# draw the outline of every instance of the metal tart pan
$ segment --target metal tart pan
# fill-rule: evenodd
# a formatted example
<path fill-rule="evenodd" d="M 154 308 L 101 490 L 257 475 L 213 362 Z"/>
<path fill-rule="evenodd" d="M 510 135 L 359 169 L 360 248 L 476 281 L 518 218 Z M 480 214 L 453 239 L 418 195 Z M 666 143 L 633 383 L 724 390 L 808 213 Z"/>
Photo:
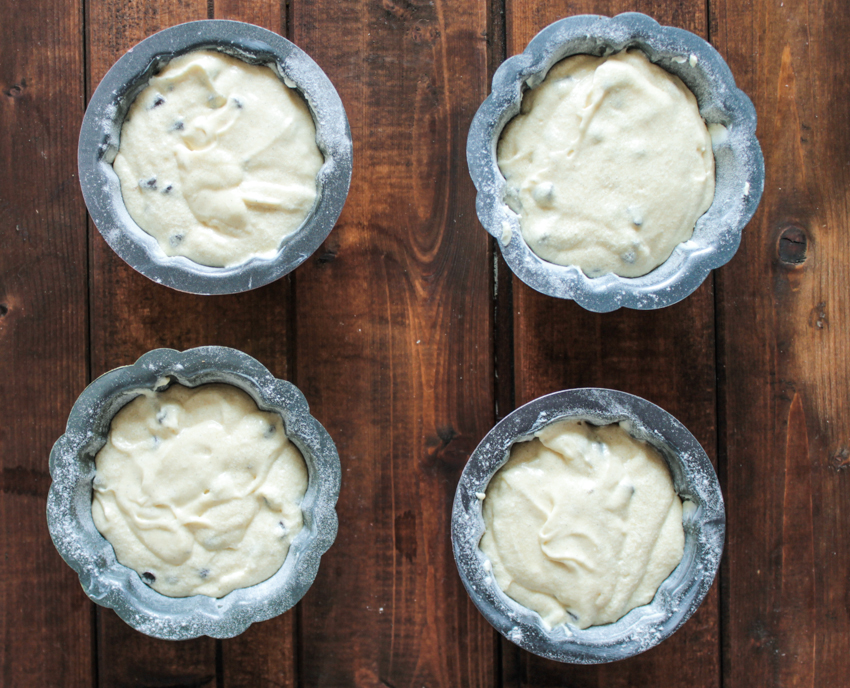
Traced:
<path fill-rule="evenodd" d="M 693 435 L 669 413 L 640 397 L 608 389 L 587 388 L 563 391 L 540 397 L 512 412 L 492 429 L 473 452 L 463 472 L 455 495 L 452 517 L 452 545 L 459 574 L 470 597 L 489 623 L 510 641 L 535 654 L 565 663 L 592 664 L 616 661 L 642 653 L 669 637 L 696 611 L 711 586 L 720 563 L 725 535 L 725 510 L 719 483 L 708 457 Z M 581 629 L 565 624 L 547 631 L 537 613 L 512 600 L 499 587 L 486 564 L 487 558 L 478 546 L 485 529 L 480 496 L 486 493 L 490 480 L 507 461 L 513 444 L 533 438 L 536 432 L 553 422 L 566 419 L 583 419 L 599 425 L 627 421 L 630 434 L 653 445 L 668 463 L 677 494 L 693 504 L 683 514 L 685 537 L 683 560 L 659 588 L 651 604 L 635 608 L 614 623 Z"/>
<path fill-rule="evenodd" d="M 735 84 L 732 73 L 719 53 L 705 40 L 683 29 L 661 26 L 653 19 L 641 13 L 625 13 L 612 18 L 593 15 L 572 16 L 555 22 L 534 37 L 524 52 L 505 61 L 494 74 L 491 93 L 474 116 L 467 140 L 467 164 L 478 193 L 476 207 L 481 224 L 496 239 L 508 265 L 521 280 L 540 293 L 575 301 L 589 311 L 608 312 L 623 307 L 645 310 L 661 308 L 684 299 L 699 287 L 711 270 L 728 263 L 739 247 L 743 228 L 755 213 L 764 188 L 764 161 L 756 135 L 756 113 L 751 101 Z M 577 266 L 563 266 L 545 261 L 535 254 L 522 237 L 518 217 L 504 201 L 506 182 L 497 165 L 497 146 L 505 125 L 519 113 L 524 91 L 540 84 L 553 65 L 572 54 L 608 55 L 630 48 L 639 48 L 654 63 L 682 79 L 697 98 L 701 114 L 711 130 L 716 173 L 715 201 L 697 222 L 691 239 L 679 245 L 662 265 L 644 276 L 629 279 L 612 274 L 590 279 Z"/>
<path fill-rule="evenodd" d="M 112 609 L 133 628 L 153 637 L 175 640 L 206 636 L 225 639 L 242 633 L 250 624 L 280 615 L 296 604 L 314 581 L 322 555 L 329 549 L 337 534 L 338 522 L 335 507 L 340 489 L 341 469 L 337 449 L 325 429 L 311 416 L 304 395 L 291 383 L 276 379 L 265 367 L 242 351 L 210 345 L 181 352 L 169 349 L 152 350 L 132 365 L 112 370 L 92 382 L 74 403 L 64 435 L 56 442 L 50 456 L 51 485 L 46 506 L 49 531 L 60 556 L 78 573 L 84 591 L 96 603 Z M 260 409 L 281 414 L 287 436 L 302 453 L 308 468 L 308 488 L 302 503 L 304 526 L 292 543 L 282 567 L 269 579 L 250 587 L 237 589 L 219 599 L 203 595 L 181 598 L 164 596 L 148 586 L 137 572 L 117 562 L 112 545 L 97 531 L 91 515 L 92 483 L 95 473 L 94 457 L 107 440 L 111 420 L 120 409 L 145 390 L 163 390 L 175 382 L 191 387 L 209 383 L 226 383 L 242 389 L 256 401 Z"/>
<path fill-rule="evenodd" d="M 178 25 L 156 33 L 132 48 L 115 63 L 95 90 L 83 119 L 78 148 L 79 179 L 86 205 L 97 228 L 110 247 L 132 267 L 153 281 L 181 291 L 205 295 L 237 293 L 260 287 L 276 280 L 294 270 L 318 248 L 331 231 L 341 212 L 347 196 L 352 172 L 352 138 L 343 104 L 331 82 L 319 66 L 303 51 L 285 38 L 263 28 L 242 22 L 223 20 L 203 20 Z M 308 104 L 316 126 L 316 142 L 325 159 L 317 177 L 318 195 L 311 212 L 298 229 L 284 240 L 276 257 L 272 259 L 254 258 L 238 266 L 222 268 L 204 266 L 181 256 L 167 256 L 153 237 L 140 228 L 127 211 L 112 163 L 119 147 L 121 130 L 127 111 L 153 75 L 174 57 L 199 49 L 214 49 L 252 63 L 270 65 L 287 84 L 296 88 Z"/>

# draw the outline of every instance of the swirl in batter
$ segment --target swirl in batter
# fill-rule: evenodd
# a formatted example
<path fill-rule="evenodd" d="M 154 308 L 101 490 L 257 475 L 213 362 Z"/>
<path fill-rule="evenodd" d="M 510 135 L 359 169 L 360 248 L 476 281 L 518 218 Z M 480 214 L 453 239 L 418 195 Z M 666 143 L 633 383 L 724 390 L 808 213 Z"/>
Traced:
<path fill-rule="evenodd" d="M 317 196 L 316 176 L 324 161 L 316 142 L 316 129 L 308 107 L 297 91 L 286 86 L 270 67 L 248 63 L 215 51 L 195 51 L 171 60 L 136 98 L 123 124 L 119 150 L 112 165 L 120 180 L 123 199 L 131 216 L 142 229 L 153 236 L 167 256 L 181 255 L 206 266 L 227 267 L 241 264 L 252 258 L 273 259 L 285 238 L 294 233 L 309 214 Z"/>
<path fill-rule="evenodd" d="M 93 491 L 92 514 L 95 525 L 114 548 L 118 562 L 138 572 L 146 583 L 165 596 L 182 597 L 201 594 L 220 598 L 235 589 L 254 585 L 272 576 L 283 564 L 291 543 L 303 526 L 301 504 L 309 477 L 302 455 L 286 436 L 280 414 L 261 411 L 244 391 L 230 385 L 212 384 L 189 388 L 176 384 L 163 392 L 146 391 L 122 408 L 112 420 L 107 444 L 97 454 Z"/>
<path fill-rule="evenodd" d="M 696 221 L 710 206 L 715 195 L 714 161 L 710 136 L 693 94 L 678 77 L 653 64 L 637 49 L 602 58 L 575 54 L 553 66 L 542 83 L 524 95 L 520 114 L 506 125 L 498 146 L 498 164 L 506 180 L 506 203 L 518 215 L 523 238 L 536 255 L 551 263 L 578 266 L 589 278 L 611 273 L 626 277 L 642 276 L 665 262 L 677 245 L 691 238 Z"/>
<path fill-rule="evenodd" d="M 486 529 L 479 546 L 490 562 L 497 585 L 509 596 L 522 605 L 539 613 L 547 629 L 565 623 L 582 628 L 615 622 L 632 609 L 650 602 L 661 584 L 682 560 L 684 543 L 681 501 L 674 489 L 668 467 L 660 455 L 649 445 L 633 438 L 620 425 L 594 426 L 584 421 L 560 421 L 543 428 L 532 440 L 514 444 L 508 461 L 491 480 L 482 506 Z"/>

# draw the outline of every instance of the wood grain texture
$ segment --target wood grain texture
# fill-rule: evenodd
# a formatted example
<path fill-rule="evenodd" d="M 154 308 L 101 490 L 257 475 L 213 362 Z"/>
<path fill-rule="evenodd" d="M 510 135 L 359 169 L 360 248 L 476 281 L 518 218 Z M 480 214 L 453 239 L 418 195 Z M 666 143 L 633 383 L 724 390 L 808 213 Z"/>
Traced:
<path fill-rule="evenodd" d="M 297 609 L 293 609 L 282 615 L 252 627 L 238 637 L 220 641 L 220 688 L 280 688 L 297 685 Z M 290 355 L 294 352 L 294 333 L 289 331 L 289 319 L 291 315 L 291 281 L 287 277 L 257 297 L 252 292 L 234 297 L 234 306 L 259 311 L 260 319 L 239 323 L 244 329 L 239 335 L 243 341 L 258 338 L 263 340 L 254 344 L 255 356 L 269 365 L 274 364 L 280 377 L 285 377 L 291 369 Z M 215 0 L 214 18 L 249 22 L 286 36 L 286 9 L 285 2 L 248 0 Z"/>
<path fill-rule="evenodd" d="M 297 685 L 297 609 L 292 609 L 284 614 L 262 623 L 252 625 L 248 630 L 236 638 L 221 641 L 221 688 L 280 688 Z"/>
<path fill-rule="evenodd" d="M 465 165 L 465 141 L 470 120 L 486 92 L 486 3 L 394 0 L 367 3 L 325 0 L 291 4 L 292 38 L 324 68 L 341 94 L 352 127 L 355 159 L 352 189 L 340 221 L 323 248 L 296 275 L 297 382 L 339 447 L 343 468 L 339 535 L 302 605 L 301 678 L 305 686 L 494 686 L 496 636 L 472 605 L 458 579 L 449 541 L 451 504 L 458 476 L 469 455 L 493 421 L 491 269 L 486 235 L 475 221 L 472 186 Z"/>
<path fill-rule="evenodd" d="M 766 185 L 759 212 L 746 230 L 739 254 L 718 276 L 722 400 L 726 418 L 720 437 L 726 448 L 725 484 L 730 525 L 724 581 L 724 678 L 727 685 L 822 686 L 846 684 L 850 663 L 850 555 L 842 542 L 850 524 L 848 497 L 850 442 L 847 387 L 850 370 L 847 342 L 848 306 L 846 285 L 850 274 L 847 241 L 850 149 L 848 67 L 843 54 L 850 30 L 845 2 L 753 2 L 744 4 L 712 0 L 714 42 L 729 64 L 739 85 L 753 98 L 759 117 L 758 135 L 765 154 Z"/>
<path fill-rule="evenodd" d="M 513 295 L 516 405 L 550 392 L 575 387 L 609 387 L 642 396 L 668 410 L 689 428 L 712 457 L 716 452 L 716 432 L 714 300 L 711 277 L 700 289 L 683 302 L 659 311 L 641 312 L 623 309 L 609 314 L 593 314 L 570 302 L 541 295 L 515 279 Z M 718 597 L 716 584 L 694 617 L 671 638 L 650 651 L 629 660 L 593 667 L 576 667 L 543 660 L 503 641 L 504 686 L 568 686 L 572 687 L 653 685 L 664 686 L 717 686 L 720 680 L 720 653 Z M 679 26 L 706 36 L 705 4 L 698 2 L 574 2 L 510 0 L 506 3 L 507 54 L 520 53 L 532 37 L 550 23 L 565 16 L 580 14 L 614 15 L 628 10 L 645 12 L 663 24 Z"/>
<path fill-rule="evenodd" d="M 160 686 L 202 688 L 217 688 L 216 663 L 216 643 L 210 639 L 204 638 L 175 642 L 152 638 L 135 631 L 125 624 L 112 610 L 98 607 L 98 632 L 97 653 L 99 686 L 103 688 L 156 688 Z"/>
<path fill-rule="evenodd" d="M 181 349 L 211 344 L 235 347 L 257 358 L 277 376 L 286 378 L 291 344 L 288 339 L 290 285 L 287 278 L 248 293 L 230 296 L 206 297 L 180 293 L 155 284 L 125 265 L 108 247 L 97 232 L 92 229 L 92 305 L 91 358 L 93 375 L 131 362 L 150 349 L 162 347 Z M 217 685 L 216 642 L 208 637 L 178 644 L 147 638 L 129 628 L 109 611 L 100 613 L 99 660 L 101 685 Z M 225 3 L 221 9 L 206 2 L 180 3 L 93 3 L 90 14 L 89 47 L 91 58 L 91 84 L 96 85 L 105 72 L 123 52 L 147 36 L 170 25 L 211 16 L 251 21 L 279 31 L 284 24 L 279 3 Z M 292 685 L 295 675 L 293 614 L 268 622 L 235 640 L 224 641 L 218 649 L 224 669 L 221 679 L 225 686 L 264 685 L 254 679 L 262 674 L 282 685 Z"/>
<path fill-rule="evenodd" d="M 848 317 L 850 174 L 850 66 L 841 52 L 850 38 L 850 15 L 842 0 L 438 0 L 153 0 L 14 3 L 0 0 L 13 21 L 0 45 L 0 393 L 7 402 L 0 436 L 0 685 L 139 687 L 370 686 L 590 687 L 663 686 L 842 686 L 850 670 L 850 556 L 843 540 L 850 524 L 850 463 Z M 570 303 L 539 295 L 512 278 L 477 220 L 464 155 L 467 127 L 503 57 L 520 52 L 534 33 L 561 16 L 631 10 L 710 36 L 755 104 L 767 168 L 766 194 L 735 258 L 686 301 L 661 311 L 593 315 Z M 299 386 L 339 446 L 343 467 L 339 538 L 322 562 L 317 582 L 298 608 L 228 641 L 163 642 L 135 633 L 109 610 L 95 610 L 53 547 L 46 529 L 47 456 L 86 380 L 161 346 L 181 349 L 217 343 L 242 349 Z M 497 415 L 549 391 L 594 384 L 643 395 L 678 417 L 718 461 L 729 517 L 722 578 L 694 618 L 664 644 L 634 659 L 600 667 L 575 667 L 543 661 L 498 638 L 470 602 L 457 577 L 449 542 L 450 505 L 460 470 Z M 339 224 L 319 251 L 290 277 L 244 295 L 193 297 L 154 284 L 124 264 L 87 223 L 76 176 L 76 144 L 86 96 L 123 51 L 162 27 L 208 17 L 248 20 L 288 36 L 310 53 L 335 82 L 348 111 L 356 146 L 352 191 Z"/>
<path fill-rule="evenodd" d="M 85 214 L 76 176 L 76 136 L 84 107 L 82 8 L 79 2 L 56 4 L 38 1 L 8 10 L 10 18 L 0 42 L 0 394 L 4 400 L 3 421 L 0 425 L 0 650 L 0 685 L 9 687 L 91 685 L 93 668 L 93 612 L 73 571 L 64 564 L 50 541 L 45 516 L 46 497 L 49 488 L 48 457 L 53 443 L 62 434 L 73 401 L 86 384 L 87 280 Z"/>
<path fill-rule="evenodd" d="M 209 306 L 201 298 L 177 293 L 154 284 L 130 268 L 111 251 L 95 228 L 91 225 L 91 288 L 91 371 L 95 377 L 115 367 L 131 363 L 148 350 L 160 347 L 183 349 L 198 343 L 216 343 L 205 329 L 203 320 Z M 181 685 L 214 686 L 216 680 L 216 642 L 206 638 L 178 643 L 149 638 L 131 629 L 110 610 L 98 609 L 98 679 L 102 687 L 120 686 Z M 183 4 L 135 2 L 124 3 L 90 2 L 88 16 L 89 83 L 92 90 L 116 60 L 128 49 L 149 35 L 176 23 L 208 17 L 206 2 Z M 219 315 L 225 321 L 226 311 Z"/>
<path fill-rule="evenodd" d="M 488 238 L 493 256 L 494 282 L 493 306 L 494 314 L 494 346 L 493 350 L 494 368 L 494 385 L 496 405 L 496 420 L 499 421 L 515 409 L 514 340 L 513 287 L 513 274 L 504 259 L 494 239 Z M 488 57 L 487 74 L 488 92 L 496 70 L 506 58 L 506 23 L 504 2 L 500 0 L 491 0 L 489 4 L 488 27 Z"/>

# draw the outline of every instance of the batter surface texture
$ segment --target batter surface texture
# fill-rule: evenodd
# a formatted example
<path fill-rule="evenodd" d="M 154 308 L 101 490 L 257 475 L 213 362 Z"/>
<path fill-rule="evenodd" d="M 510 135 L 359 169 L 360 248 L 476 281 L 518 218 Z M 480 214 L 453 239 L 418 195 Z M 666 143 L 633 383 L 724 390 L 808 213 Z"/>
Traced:
<path fill-rule="evenodd" d="M 315 123 L 304 100 L 295 90 L 286 86 L 272 69 L 263 65 L 253 65 L 216 51 L 195 51 L 171 60 L 137 97 L 123 123 L 119 150 L 112 165 L 120 180 L 123 199 L 131 216 L 143 230 L 155 237 L 166 256 L 180 255 L 207 266 L 228 267 L 242 264 L 252 258 L 272 259 L 285 238 L 297 230 L 312 209 L 317 195 L 316 176 L 324 161 L 316 143 Z"/>
<path fill-rule="evenodd" d="M 541 258 L 552 263 L 577 266 L 590 278 L 612 273 L 625 277 L 643 276 L 665 261 L 677 245 L 691 238 L 696 221 L 710 206 L 714 197 L 714 160 L 709 132 L 699 112 L 696 99 L 680 79 L 652 63 L 637 49 L 602 58 L 588 55 L 572 55 L 553 66 L 542 83 L 524 94 L 521 113 L 506 125 L 498 146 L 498 164 L 507 182 L 505 202 L 519 217 L 522 234 L 529 247 Z"/>
<path fill-rule="evenodd" d="M 649 445 L 633 438 L 620 425 L 594 426 L 584 421 L 559 421 L 544 428 L 531 440 L 514 444 L 508 461 L 490 481 L 482 507 L 486 529 L 478 546 L 489 559 L 497 585 L 509 596 L 522 605 L 539 613 L 547 629 L 565 623 L 582 628 L 615 622 L 632 609 L 650 602 L 661 584 L 682 560 L 684 544 L 681 501 L 674 490 L 668 467 L 660 455 Z"/>
<path fill-rule="evenodd" d="M 191 389 L 177 384 L 162 392 L 146 391 L 121 409 L 112 420 L 107 443 L 97 454 L 93 491 L 92 514 L 96 527 L 113 546 L 118 562 L 137 571 L 148 584 L 163 595 L 182 597 L 199 594 L 220 598 L 235 589 L 254 585 L 272 576 L 282 566 L 293 540 L 303 526 L 301 503 L 307 488 L 308 472 L 302 455 L 285 435 L 281 416 L 260 410 L 248 394 L 231 385 L 211 384 Z"/>

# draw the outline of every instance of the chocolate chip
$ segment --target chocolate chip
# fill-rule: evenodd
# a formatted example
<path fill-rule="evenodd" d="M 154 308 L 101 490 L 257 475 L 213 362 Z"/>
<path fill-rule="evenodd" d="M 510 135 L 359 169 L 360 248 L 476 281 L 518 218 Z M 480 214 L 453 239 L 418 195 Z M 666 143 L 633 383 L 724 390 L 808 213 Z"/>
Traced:
<path fill-rule="evenodd" d="M 172 184 L 168 184 L 162 191 L 162 193 L 166 194 L 170 193 L 173 189 L 173 185 Z"/>
<path fill-rule="evenodd" d="M 172 130 L 178 131 L 184 129 L 184 125 L 183 121 L 176 121 L 172 126 Z"/>
<path fill-rule="evenodd" d="M 156 581 L 156 577 L 153 573 L 149 572 L 144 572 L 142 575 L 143 580 L 147 583 L 150 584 L 154 583 Z"/>
<path fill-rule="evenodd" d="M 174 247 L 178 246 L 183 240 L 184 236 L 180 234 L 176 234 L 171 236 L 169 240 L 170 246 Z"/>
<path fill-rule="evenodd" d="M 157 413 L 156 417 L 156 421 L 160 424 L 162 424 L 167 415 L 167 411 L 166 409 L 162 409 Z"/>
<path fill-rule="evenodd" d="M 276 430 L 275 426 L 273 425 L 269 425 L 267 429 L 265 430 L 264 435 L 267 439 L 271 437 L 275 434 Z"/>
<path fill-rule="evenodd" d="M 234 97 L 233 100 L 234 105 L 239 109 L 242 109 L 244 106 L 243 102 L 237 98 Z"/>
<path fill-rule="evenodd" d="M 208 569 L 204 568 L 199 571 L 199 576 L 201 579 L 205 579 L 209 576 L 210 572 Z"/>
<path fill-rule="evenodd" d="M 151 106 L 151 110 L 162 105 L 165 103 L 165 99 L 160 95 L 157 95 L 153 102 Z"/>
<path fill-rule="evenodd" d="M 145 180 L 139 180 L 139 186 L 146 189 L 155 190 L 157 189 L 157 180 L 155 176 Z"/>

